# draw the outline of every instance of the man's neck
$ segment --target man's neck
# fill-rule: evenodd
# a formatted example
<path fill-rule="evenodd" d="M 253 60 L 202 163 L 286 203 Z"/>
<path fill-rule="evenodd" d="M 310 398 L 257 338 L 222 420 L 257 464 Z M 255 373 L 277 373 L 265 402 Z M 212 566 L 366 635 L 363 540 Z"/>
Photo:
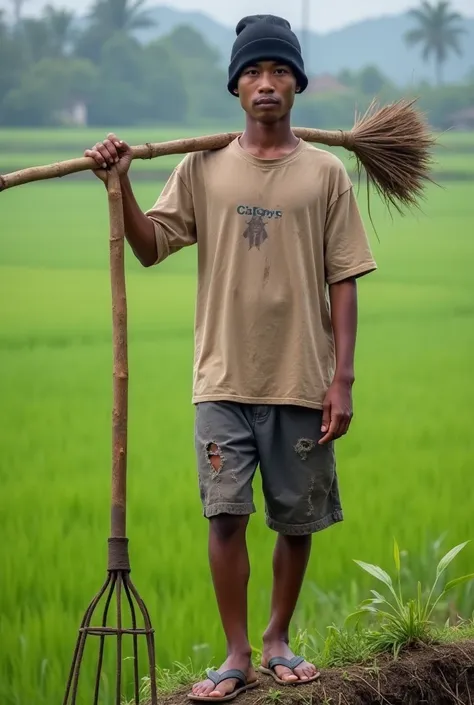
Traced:
<path fill-rule="evenodd" d="M 291 153 L 297 146 L 299 141 L 292 132 L 289 118 L 272 124 L 253 121 L 247 117 L 246 127 L 240 139 L 240 144 L 242 148 L 257 157 L 266 158 L 277 158 Z"/>

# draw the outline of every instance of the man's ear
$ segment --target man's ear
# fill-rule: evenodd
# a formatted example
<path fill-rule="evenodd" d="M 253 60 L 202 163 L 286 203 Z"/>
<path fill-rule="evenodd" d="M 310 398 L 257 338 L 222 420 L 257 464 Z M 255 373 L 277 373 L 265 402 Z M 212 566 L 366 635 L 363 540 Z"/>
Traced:
<path fill-rule="evenodd" d="M 240 95 L 239 94 L 239 92 L 237 88 L 236 87 L 233 91 L 236 96 Z"/>
<path fill-rule="evenodd" d="M 296 89 L 296 93 L 300 93 L 301 91 L 300 85 L 299 87 L 297 84 Z"/>

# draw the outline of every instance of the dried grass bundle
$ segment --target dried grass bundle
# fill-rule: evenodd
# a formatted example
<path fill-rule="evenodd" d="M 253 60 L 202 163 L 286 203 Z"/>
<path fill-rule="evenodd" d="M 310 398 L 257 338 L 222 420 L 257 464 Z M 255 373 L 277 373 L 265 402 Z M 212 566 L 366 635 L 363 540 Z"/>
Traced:
<path fill-rule="evenodd" d="M 347 147 L 352 150 L 357 160 L 359 176 L 365 170 L 368 186 L 372 185 L 389 208 L 393 206 L 401 213 L 404 207 L 418 206 L 423 196 L 425 182 L 435 183 L 430 176 L 432 160 L 432 149 L 436 142 L 421 113 L 413 108 L 415 101 L 401 101 L 379 109 L 376 102 L 372 102 L 366 113 L 357 119 L 354 127 L 350 133 L 351 144 Z"/>

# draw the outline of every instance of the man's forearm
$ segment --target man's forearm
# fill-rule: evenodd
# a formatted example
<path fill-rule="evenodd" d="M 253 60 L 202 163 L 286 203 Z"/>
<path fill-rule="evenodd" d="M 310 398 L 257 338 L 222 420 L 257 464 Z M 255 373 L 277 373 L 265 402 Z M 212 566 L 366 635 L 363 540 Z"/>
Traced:
<path fill-rule="evenodd" d="M 334 380 L 346 383 L 353 384 L 355 378 L 354 367 L 355 350 L 357 330 L 357 285 L 355 279 L 351 279 L 330 286 L 329 290 L 331 306 L 331 316 L 335 342 L 336 362 L 336 367 Z"/>
<path fill-rule="evenodd" d="M 128 175 L 124 175 L 121 179 L 125 231 L 126 237 L 135 255 L 142 265 L 146 267 L 152 266 L 157 261 L 157 248 L 153 223 L 142 211 L 136 200 Z"/>

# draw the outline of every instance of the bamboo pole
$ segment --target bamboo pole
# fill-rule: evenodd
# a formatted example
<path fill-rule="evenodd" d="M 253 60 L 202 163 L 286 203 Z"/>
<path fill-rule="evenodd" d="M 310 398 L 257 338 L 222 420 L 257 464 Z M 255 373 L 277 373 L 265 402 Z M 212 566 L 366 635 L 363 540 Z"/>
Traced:
<path fill-rule="evenodd" d="M 158 143 L 149 143 L 132 147 L 132 159 L 147 160 L 162 156 L 184 154 L 198 151 L 223 149 L 243 133 L 240 132 L 231 132 L 206 136 L 182 139 Z M 82 157 L 41 166 L 34 166 L 0 176 L 0 191 L 33 182 L 63 177 L 75 173 L 97 169 L 97 164 L 94 159 L 87 157 Z M 296 136 L 309 142 L 318 142 L 331 146 L 342 146 L 344 141 L 341 135 L 347 134 L 340 131 L 333 132 L 311 129 L 295 128 L 294 132 Z"/>
<path fill-rule="evenodd" d="M 127 309 L 125 271 L 125 233 L 120 180 L 116 167 L 110 170 L 107 184 L 110 227 L 110 272 L 112 303 L 113 345 L 113 402 L 112 425 L 112 491 L 111 514 L 111 538 L 126 538 L 126 493 L 127 447 L 128 393 L 128 352 L 127 329 Z"/>

